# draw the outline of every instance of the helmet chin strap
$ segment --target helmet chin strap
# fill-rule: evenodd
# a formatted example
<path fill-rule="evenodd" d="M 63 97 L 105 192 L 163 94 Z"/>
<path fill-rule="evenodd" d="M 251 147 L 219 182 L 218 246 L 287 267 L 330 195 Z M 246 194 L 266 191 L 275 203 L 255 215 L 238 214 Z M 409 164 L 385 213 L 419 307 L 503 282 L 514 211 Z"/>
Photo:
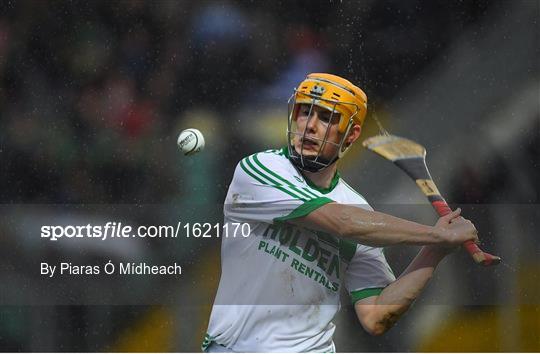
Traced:
<path fill-rule="evenodd" d="M 305 156 L 301 156 L 292 145 L 289 157 L 290 161 L 299 169 L 303 171 L 314 172 L 319 172 L 323 170 L 331 165 L 339 159 L 337 154 L 333 159 L 329 160 L 322 157 Z M 314 160 L 317 159 L 317 161 Z"/>

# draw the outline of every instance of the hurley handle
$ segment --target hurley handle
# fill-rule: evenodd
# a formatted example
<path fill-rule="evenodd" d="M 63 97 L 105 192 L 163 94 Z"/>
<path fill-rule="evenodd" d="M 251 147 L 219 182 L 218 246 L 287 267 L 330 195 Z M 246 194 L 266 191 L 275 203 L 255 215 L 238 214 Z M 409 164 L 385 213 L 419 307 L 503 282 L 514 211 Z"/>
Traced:
<path fill-rule="evenodd" d="M 500 264 L 501 258 L 490 254 L 481 250 L 473 241 L 469 240 L 463 244 L 464 247 L 474 260 L 476 263 L 481 264 L 485 266 L 495 265 Z M 440 217 L 444 216 L 448 214 L 452 211 L 448 205 L 445 200 L 437 200 L 431 202 L 432 205 L 437 212 Z"/>
<path fill-rule="evenodd" d="M 386 133 L 369 138 L 363 142 L 363 146 L 395 164 L 398 167 L 405 172 L 415 181 L 417 185 L 430 202 L 440 216 L 450 214 L 451 210 L 437 188 L 430 174 L 425 161 L 426 153 L 426 149 L 421 145 L 411 140 L 392 135 Z M 473 241 L 467 241 L 463 245 L 468 252 L 477 264 L 481 264 L 485 266 L 500 264 L 501 258 L 482 251 Z"/>

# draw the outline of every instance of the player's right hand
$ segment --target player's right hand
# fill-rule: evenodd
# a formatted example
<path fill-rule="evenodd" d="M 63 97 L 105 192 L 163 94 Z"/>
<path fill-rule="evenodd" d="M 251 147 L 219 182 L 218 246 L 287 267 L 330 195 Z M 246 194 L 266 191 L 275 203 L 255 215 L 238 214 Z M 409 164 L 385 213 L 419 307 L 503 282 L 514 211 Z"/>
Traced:
<path fill-rule="evenodd" d="M 459 246 L 465 242 L 470 240 L 476 243 L 479 243 L 478 233 L 474 225 L 471 221 L 460 216 L 461 211 L 460 207 L 452 212 L 440 218 L 435 225 L 436 232 L 441 246 L 450 247 L 454 247 Z"/>

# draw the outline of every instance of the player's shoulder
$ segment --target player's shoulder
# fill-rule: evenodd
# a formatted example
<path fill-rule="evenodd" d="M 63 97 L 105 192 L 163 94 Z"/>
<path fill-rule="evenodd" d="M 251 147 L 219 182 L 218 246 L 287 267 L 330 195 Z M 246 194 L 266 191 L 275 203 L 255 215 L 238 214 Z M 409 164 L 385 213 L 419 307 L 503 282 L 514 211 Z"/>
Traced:
<path fill-rule="evenodd" d="M 245 157 L 238 164 L 237 169 L 249 175 L 260 175 L 272 177 L 279 179 L 285 177 L 290 178 L 298 174 L 298 173 L 288 158 L 288 152 L 286 148 L 281 149 L 271 149 L 255 153 Z"/>
<path fill-rule="evenodd" d="M 281 149 L 270 149 L 263 151 L 254 153 L 241 160 L 247 162 L 249 161 L 264 165 L 266 167 L 272 167 L 291 168 L 293 167 L 288 157 L 288 152 L 286 148 Z"/>
<path fill-rule="evenodd" d="M 365 197 L 352 187 L 340 176 L 339 183 L 338 185 L 344 196 L 344 202 L 347 204 L 351 204 L 365 209 L 372 210 L 374 209 L 370 206 Z"/>

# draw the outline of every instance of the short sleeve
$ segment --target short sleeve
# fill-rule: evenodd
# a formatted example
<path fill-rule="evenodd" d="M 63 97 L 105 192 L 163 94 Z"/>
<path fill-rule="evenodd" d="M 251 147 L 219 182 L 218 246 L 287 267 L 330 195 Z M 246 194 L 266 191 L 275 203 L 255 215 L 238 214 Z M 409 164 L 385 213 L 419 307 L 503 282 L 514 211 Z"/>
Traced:
<path fill-rule="evenodd" d="M 287 158 L 277 153 L 265 152 L 252 155 L 241 160 L 237 166 L 229 189 L 224 208 L 224 215 L 231 220 L 274 223 L 302 217 L 307 215 L 321 206 L 334 201 L 320 193 L 302 184 L 302 179 Z"/>
<path fill-rule="evenodd" d="M 362 299 L 370 296 L 379 295 L 382 290 L 396 279 L 383 253 L 383 248 L 373 247 L 358 244 L 355 253 L 350 262 L 347 268 L 345 278 L 345 285 L 349 292 L 353 304 Z"/>

